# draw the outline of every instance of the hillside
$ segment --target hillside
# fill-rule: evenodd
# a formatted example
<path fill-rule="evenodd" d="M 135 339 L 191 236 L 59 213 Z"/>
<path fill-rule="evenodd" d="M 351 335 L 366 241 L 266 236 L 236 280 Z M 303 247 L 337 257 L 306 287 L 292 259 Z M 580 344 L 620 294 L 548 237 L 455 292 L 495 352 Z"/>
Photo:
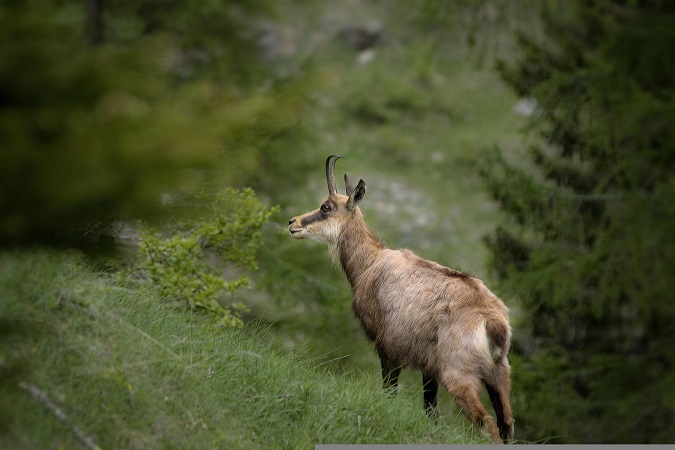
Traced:
<path fill-rule="evenodd" d="M 381 392 L 378 376 L 334 375 L 316 360 L 304 358 L 269 343 L 266 329 L 253 323 L 240 331 L 220 328 L 203 316 L 186 311 L 153 292 L 94 270 L 80 255 L 33 251 L 0 255 L 0 318 L 3 337 L 0 346 L 0 448 L 196 448 L 313 448 L 315 443 L 484 443 L 461 417 L 447 417 L 437 423 L 428 420 L 419 406 L 418 393 L 405 389 L 398 398 L 389 398 Z"/>
<path fill-rule="evenodd" d="M 318 207 L 327 195 L 324 165 L 327 155 L 341 155 L 335 170 L 341 192 L 343 173 L 367 183 L 367 194 L 359 206 L 370 229 L 392 248 L 407 248 L 422 257 L 479 277 L 508 305 L 511 329 L 512 403 L 516 442 L 581 443 L 668 443 L 675 418 L 673 270 L 674 260 L 675 67 L 667 57 L 675 37 L 675 10 L 670 3 L 597 0 L 503 2 L 418 0 L 414 2 L 255 0 L 237 2 L 33 0 L 0 5 L 0 143 L 0 448 L 308 448 L 317 443 L 482 443 L 445 389 L 439 391 L 440 422 L 423 416 L 421 374 L 403 370 L 397 399 L 382 394 L 380 361 L 352 313 L 349 284 L 322 244 L 290 238 L 287 220 Z"/>

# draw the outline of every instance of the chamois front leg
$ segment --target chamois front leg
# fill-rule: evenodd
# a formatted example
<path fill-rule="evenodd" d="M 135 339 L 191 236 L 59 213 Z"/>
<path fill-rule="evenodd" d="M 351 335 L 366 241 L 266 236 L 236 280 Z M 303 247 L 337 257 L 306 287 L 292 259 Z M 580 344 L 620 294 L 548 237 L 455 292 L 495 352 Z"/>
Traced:
<path fill-rule="evenodd" d="M 397 391 L 398 379 L 401 371 L 401 367 L 392 362 L 387 356 L 380 355 L 380 359 L 381 363 L 383 380 L 383 387 L 386 392 L 391 395 L 396 395 Z"/>
<path fill-rule="evenodd" d="M 425 411 L 429 417 L 435 419 L 439 417 L 437 407 L 437 401 L 438 383 L 436 379 L 423 373 L 424 401 L 424 407 Z"/>

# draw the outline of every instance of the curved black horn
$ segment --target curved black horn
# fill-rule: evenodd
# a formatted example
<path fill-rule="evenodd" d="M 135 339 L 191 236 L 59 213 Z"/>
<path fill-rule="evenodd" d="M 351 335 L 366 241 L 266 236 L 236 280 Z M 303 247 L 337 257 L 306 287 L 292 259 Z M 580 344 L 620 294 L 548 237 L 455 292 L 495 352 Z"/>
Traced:
<path fill-rule="evenodd" d="M 344 157 L 332 155 L 327 158 L 326 163 L 326 175 L 329 195 L 335 194 L 337 190 L 336 187 L 336 183 L 334 175 L 334 170 L 335 162 L 339 159 Z"/>

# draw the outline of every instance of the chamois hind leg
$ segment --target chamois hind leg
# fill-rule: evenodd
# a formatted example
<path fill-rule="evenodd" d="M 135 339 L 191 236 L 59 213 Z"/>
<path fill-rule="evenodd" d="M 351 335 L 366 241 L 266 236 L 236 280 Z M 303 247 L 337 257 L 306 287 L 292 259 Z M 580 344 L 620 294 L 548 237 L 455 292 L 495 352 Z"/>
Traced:
<path fill-rule="evenodd" d="M 438 383 L 435 378 L 423 374 L 424 400 L 424 407 L 425 411 L 429 417 L 434 418 L 438 418 L 437 401 Z"/>
<path fill-rule="evenodd" d="M 392 362 L 387 356 L 380 355 L 381 367 L 382 367 L 383 387 L 386 392 L 391 395 L 396 395 L 397 391 L 398 379 L 401 371 L 401 367 Z"/>
<path fill-rule="evenodd" d="M 491 375 L 489 380 L 485 380 L 485 385 L 495 412 L 500 436 L 505 443 L 509 442 L 513 439 L 514 429 L 514 422 L 510 404 L 510 392 L 511 386 L 509 362 L 504 361 L 504 363 L 500 361 L 496 365 Z"/>
<path fill-rule="evenodd" d="M 487 411 L 481 402 L 479 397 L 480 381 L 475 375 L 464 373 L 460 374 L 455 371 L 447 371 L 441 375 L 441 380 L 450 393 L 461 410 L 474 426 L 483 432 L 487 433 L 493 443 L 502 443 L 495 420 Z"/>

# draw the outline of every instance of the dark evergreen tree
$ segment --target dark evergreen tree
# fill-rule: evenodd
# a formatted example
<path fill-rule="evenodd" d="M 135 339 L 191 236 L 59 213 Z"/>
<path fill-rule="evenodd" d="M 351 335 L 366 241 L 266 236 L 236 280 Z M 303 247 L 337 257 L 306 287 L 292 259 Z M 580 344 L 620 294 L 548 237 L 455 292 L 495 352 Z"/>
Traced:
<path fill-rule="evenodd" d="M 550 3 L 543 16 L 543 35 L 522 34 L 518 58 L 498 64 L 504 79 L 522 96 L 538 102 L 531 124 L 537 143 L 530 148 L 530 164 L 518 164 L 495 150 L 481 168 L 489 188 L 511 220 L 485 238 L 492 252 L 494 267 L 514 305 L 514 408 L 521 439 L 577 443 L 672 443 L 675 438 L 675 96 L 674 88 L 675 9 L 672 2 L 582 0 Z"/>
<path fill-rule="evenodd" d="M 221 2 L 97 0 L 79 1 L 18 0 L 0 4 L 0 247 L 36 243 L 73 244 L 85 231 L 117 216 L 149 218 L 161 209 L 160 194 L 186 194 L 245 182 L 256 169 L 262 148 L 274 136 L 291 128 L 297 120 L 302 101 L 302 91 L 296 88 L 291 94 L 270 70 L 260 70 L 262 60 L 256 39 L 256 19 L 274 6 L 269 0 Z"/>

